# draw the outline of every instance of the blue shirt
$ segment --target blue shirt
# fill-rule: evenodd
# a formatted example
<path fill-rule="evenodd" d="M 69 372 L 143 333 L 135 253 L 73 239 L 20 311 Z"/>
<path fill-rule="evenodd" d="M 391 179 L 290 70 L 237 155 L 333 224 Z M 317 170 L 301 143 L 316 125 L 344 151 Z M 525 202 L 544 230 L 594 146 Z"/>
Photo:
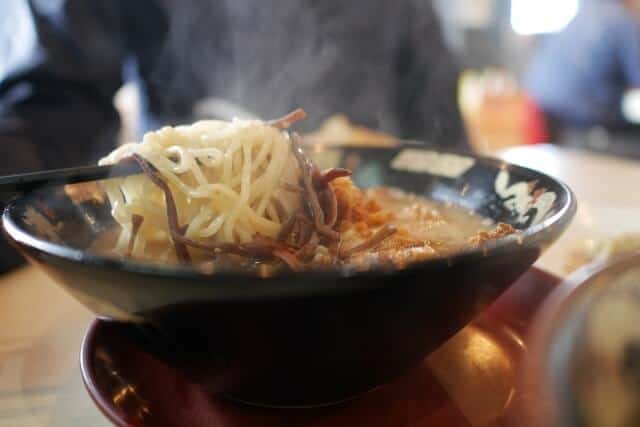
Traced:
<path fill-rule="evenodd" d="M 640 21 L 619 1 L 604 1 L 587 2 L 581 6 L 581 11 L 565 30 L 549 38 L 531 62 L 525 80 L 525 87 L 529 94 L 545 112 L 565 124 L 577 126 L 602 125 L 607 126 L 619 126 L 625 123 L 621 110 L 621 102 L 624 92 L 631 87 L 640 87 Z"/>

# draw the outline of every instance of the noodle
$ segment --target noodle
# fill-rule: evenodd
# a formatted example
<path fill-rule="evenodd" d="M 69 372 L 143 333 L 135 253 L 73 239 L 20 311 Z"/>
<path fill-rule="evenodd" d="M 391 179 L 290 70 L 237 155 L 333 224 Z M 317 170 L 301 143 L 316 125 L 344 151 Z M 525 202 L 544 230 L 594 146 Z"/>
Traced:
<path fill-rule="evenodd" d="M 130 256 L 133 254 L 134 247 L 138 231 L 144 219 L 142 216 L 134 214 L 132 217 L 132 229 L 129 242 L 127 251 L 127 255 Z"/>
<path fill-rule="evenodd" d="M 183 262 L 188 262 L 188 252 L 173 237 L 182 223 L 184 235 L 193 240 L 204 239 L 208 242 L 247 243 L 257 235 L 276 239 L 282 225 L 300 206 L 300 196 L 283 190 L 283 184 L 297 184 L 298 173 L 289 135 L 281 130 L 305 116 L 301 109 L 273 122 L 235 120 L 231 122 L 203 121 L 190 126 L 166 127 L 146 135 L 141 143 L 124 144 L 102 160 L 99 164 L 113 164 L 133 158 L 141 164 L 148 177 L 132 176 L 108 180 L 103 185 L 112 208 L 113 217 L 122 228 L 116 247 L 116 252 L 127 253 L 133 248 L 133 238 L 141 248 L 151 243 L 161 247 L 174 244 L 177 258 Z M 132 218 L 134 214 L 144 218 L 144 222 L 132 234 Z"/>

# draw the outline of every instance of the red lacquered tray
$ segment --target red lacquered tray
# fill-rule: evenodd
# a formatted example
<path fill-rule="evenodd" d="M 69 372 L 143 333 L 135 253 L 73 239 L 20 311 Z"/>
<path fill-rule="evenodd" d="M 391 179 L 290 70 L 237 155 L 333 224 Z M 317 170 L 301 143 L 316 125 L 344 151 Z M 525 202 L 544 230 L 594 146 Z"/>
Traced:
<path fill-rule="evenodd" d="M 522 359 L 526 352 L 526 335 L 533 315 L 543 300 L 558 282 L 558 278 L 534 268 L 525 273 L 505 294 L 476 320 L 424 360 L 423 364 L 390 383 L 342 405 L 319 409 L 272 410 L 244 406 L 227 401 L 209 399 L 197 386 L 186 381 L 179 375 L 140 348 L 126 333 L 126 325 L 96 320 L 88 333 L 83 348 L 83 377 L 89 393 L 103 413 L 117 426 L 214 426 L 218 427 L 253 426 L 387 426 L 391 427 L 426 426 L 471 426 L 504 425 L 506 418 L 514 420 L 514 403 L 522 397 L 516 385 Z"/>

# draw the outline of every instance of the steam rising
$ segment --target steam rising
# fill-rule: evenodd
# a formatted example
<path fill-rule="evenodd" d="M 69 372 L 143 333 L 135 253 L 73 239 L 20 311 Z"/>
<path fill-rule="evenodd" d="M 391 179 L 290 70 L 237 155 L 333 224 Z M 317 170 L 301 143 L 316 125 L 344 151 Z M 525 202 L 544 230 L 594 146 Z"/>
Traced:
<path fill-rule="evenodd" d="M 335 1 L 289 0 L 250 2 L 243 0 L 212 1 L 186 0 L 178 4 L 164 0 L 169 19 L 167 38 L 151 75 L 151 86 L 158 99 L 150 105 L 159 113 L 187 120 L 198 102 L 209 96 L 230 103 L 231 109 L 262 117 L 275 117 L 301 105 L 307 110 L 310 118 L 301 126 L 303 131 L 315 129 L 321 121 L 336 113 L 345 113 L 356 123 L 407 137 L 426 137 L 430 131 L 442 134 L 450 127 L 459 127 L 459 119 L 455 106 L 456 68 L 448 58 L 432 8 L 420 1 L 392 2 L 380 0 L 339 2 Z M 423 50 L 433 56 L 427 65 Z"/>
<path fill-rule="evenodd" d="M 318 9 L 309 10 L 309 1 L 285 1 L 257 6 L 243 1 L 220 2 L 188 0 L 184 6 L 171 8 L 168 37 L 153 80 L 167 92 L 167 99 L 180 100 L 177 108 L 188 108 L 205 96 L 224 99 L 249 113 L 265 117 L 272 117 L 291 110 L 300 104 L 312 109 L 311 116 L 315 116 L 313 106 L 324 104 L 317 88 L 333 76 L 340 59 L 339 48 L 329 38 L 321 36 L 321 28 L 331 28 L 331 22 L 319 22 Z"/>

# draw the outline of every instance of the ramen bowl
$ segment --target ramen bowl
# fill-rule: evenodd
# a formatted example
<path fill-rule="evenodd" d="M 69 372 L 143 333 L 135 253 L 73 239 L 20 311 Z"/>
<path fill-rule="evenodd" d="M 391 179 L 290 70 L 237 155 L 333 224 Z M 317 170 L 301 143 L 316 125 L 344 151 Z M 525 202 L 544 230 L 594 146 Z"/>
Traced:
<path fill-rule="evenodd" d="M 137 262 L 129 259 L 100 256 L 87 249 L 113 224 L 108 204 L 94 200 L 83 203 L 73 203 L 62 188 L 52 188 L 28 194 L 10 203 L 2 217 L 6 236 L 33 263 L 41 267 L 66 290 L 101 318 L 130 323 L 137 339 L 152 354 L 207 391 L 251 404 L 280 407 L 295 407 L 324 405 L 342 401 L 385 383 L 415 365 L 464 326 L 512 284 L 565 229 L 577 208 L 573 194 L 565 185 L 541 173 L 493 159 L 428 149 L 422 144 L 405 143 L 396 148 L 314 148 L 311 155 L 320 167 L 347 167 L 353 170 L 353 180 L 362 187 L 391 186 L 441 202 L 456 204 L 491 219 L 513 225 L 519 232 L 446 257 L 419 262 L 402 269 L 374 268 L 364 271 L 339 270 L 281 274 L 266 278 L 247 271 L 228 271 L 210 274 L 193 269 Z"/>

